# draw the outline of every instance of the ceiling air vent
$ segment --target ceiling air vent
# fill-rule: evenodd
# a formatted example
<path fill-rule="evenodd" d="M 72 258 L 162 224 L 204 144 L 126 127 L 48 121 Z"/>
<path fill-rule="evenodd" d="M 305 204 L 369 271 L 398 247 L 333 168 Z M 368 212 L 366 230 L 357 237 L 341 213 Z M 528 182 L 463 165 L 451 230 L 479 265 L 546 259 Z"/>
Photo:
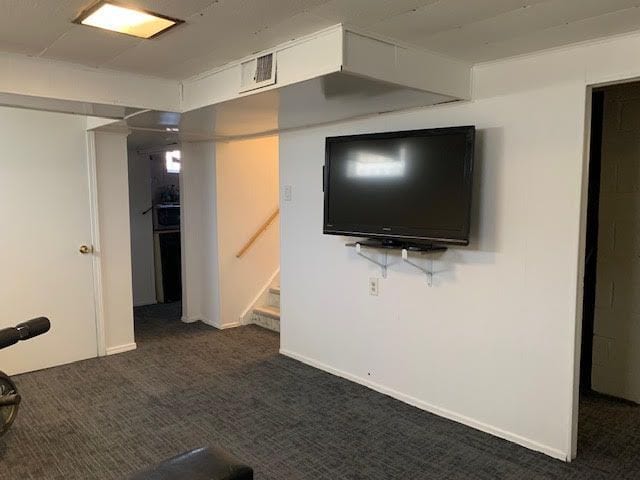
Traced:
<path fill-rule="evenodd" d="M 275 58 L 273 53 L 269 53 L 246 61 L 241 64 L 241 80 L 240 93 L 276 84 L 276 71 Z"/>

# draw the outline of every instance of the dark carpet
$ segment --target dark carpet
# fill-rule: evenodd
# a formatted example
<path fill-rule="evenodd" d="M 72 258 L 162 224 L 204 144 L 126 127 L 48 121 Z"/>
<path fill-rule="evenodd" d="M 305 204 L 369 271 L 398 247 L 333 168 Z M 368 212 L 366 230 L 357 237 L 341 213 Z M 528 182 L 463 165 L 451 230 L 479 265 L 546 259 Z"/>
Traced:
<path fill-rule="evenodd" d="M 127 475 L 187 449 L 207 445 L 221 446 L 255 467 L 257 480 L 381 479 L 640 479 L 640 408 L 596 395 L 584 399 L 581 405 L 580 453 L 578 461 L 567 464 L 433 415 L 279 355 L 277 334 L 254 326 L 218 331 L 202 324 L 185 325 L 178 321 L 179 307 L 144 307 L 136 311 L 136 338 L 140 347 L 135 351 L 23 375 L 15 378 L 25 399 L 13 430 L 0 441 L 0 479 L 123 479 Z"/>

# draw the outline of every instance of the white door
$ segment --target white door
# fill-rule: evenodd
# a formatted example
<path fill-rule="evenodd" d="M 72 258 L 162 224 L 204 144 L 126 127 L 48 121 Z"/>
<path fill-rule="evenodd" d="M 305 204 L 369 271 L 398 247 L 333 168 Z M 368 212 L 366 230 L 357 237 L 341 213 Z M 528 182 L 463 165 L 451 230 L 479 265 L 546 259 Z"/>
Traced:
<path fill-rule="evenodd" d="M 21 373 L 97 356 L 97 349 L 92 255 L 79 253 L 80 245 L 91 245 L 90 205 L 85 124 L 84 117 L 0 107 L 0 328 L 8 327 L 33 317 L 44 316 L 51 318 L 51 332 L 0 351 L 0 369 L 9 374 Z"/>

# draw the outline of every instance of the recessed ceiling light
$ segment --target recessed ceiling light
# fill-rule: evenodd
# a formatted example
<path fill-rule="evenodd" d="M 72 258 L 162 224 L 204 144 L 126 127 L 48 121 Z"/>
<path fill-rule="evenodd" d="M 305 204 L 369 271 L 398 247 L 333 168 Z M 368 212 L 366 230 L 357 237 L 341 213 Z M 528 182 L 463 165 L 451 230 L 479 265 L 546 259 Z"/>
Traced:
<path fill-rule="evenodd" d="M 123 6 L 114 2 L 102 0 L 83 12 L 74 22 L 79 24 L 86 25 L 147 39 L 154 37 L 184 21 L 147 11 Z"/>

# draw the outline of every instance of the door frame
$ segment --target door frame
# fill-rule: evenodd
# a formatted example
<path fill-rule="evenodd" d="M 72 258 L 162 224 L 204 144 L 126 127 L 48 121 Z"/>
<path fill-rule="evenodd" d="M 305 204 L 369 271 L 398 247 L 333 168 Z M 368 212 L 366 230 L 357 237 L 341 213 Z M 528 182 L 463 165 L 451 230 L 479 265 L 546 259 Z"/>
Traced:
<path fill-rule="evenodd" d="M 92 265 L 96 334 L 97 356 L 104 356 L 107 354 L 106 342 L 106 331 L 104 309 L 104 300 L 103 296 L 101 250 L 100 240 L 99 217 L 98 185 L 97 174 L 97 164 L 95 140 L 95 132 L 88 130 L 86 134 L 88 185 L 89 191 L 90 213 L 91 239 L 94 251 L 92 255 Z"/>
<path fill-rule="evenodd" d="M 581 343 L 580 370 L 580 392 L 591 390 L 591 382 L 594 324 L 595 318 L 595 290 L 597 270 L 598 235 L 602 153 L 603 131 L 604 97 L 604 90 L 593 88 L 591 92 L 591 114 L 588 120 L 590 127 L 588 177 L 586 205 L 585 231 L 584 274 Z"/>
<path fill-rule="evenodd" d="M 596 81 L 586 84 L 585 95 L 585 106 L 583 152 L 583 167 L 580 212 L 579 246 L 578 251 L 577 286 L 574 346 L 573 351 L 573 391 L 569 435 L 570 456 L 569 461 L 574 460 L 577 456 L 579 421 L 579 406 L 581 377 L 582 339 L 583 327 L 585 279 L 586 267 L 585 263 L 587 242 L 587 233 L 590 175 L 591 150 L 594 146 L 592 140 L 593 92 L 604 87 L 640 81 L 640 76 L 620 77 L 616 75 L 615 78 L 608 78 L 602 81 Z"/>

